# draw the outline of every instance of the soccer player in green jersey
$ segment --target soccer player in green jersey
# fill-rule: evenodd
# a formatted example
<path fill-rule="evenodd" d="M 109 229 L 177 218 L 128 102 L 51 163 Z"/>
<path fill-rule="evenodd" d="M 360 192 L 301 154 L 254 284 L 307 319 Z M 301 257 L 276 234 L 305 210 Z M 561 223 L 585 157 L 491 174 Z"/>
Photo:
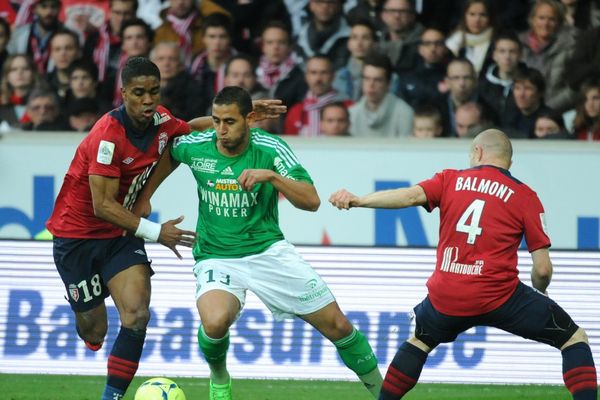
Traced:
<path fill-rule="evenodd" d="M 189 165 L 196 180 L 199 199 L 199 216 L 197 224 L 197 241 L 192 251 L 196 262 L 193 270 L 197 281 L 196 304 L 202 323 L 198 330 L 198 343 L 210 367 L 210 399 L 231 399 L 231 378 L 226 367 L 226 357 L 229 344 L 229 329 L 243 310 L 247 290 L 254 292 L 266 305 L 278 320 L 298 316 L 313 326 L 335 345 L 345 365 L 355 372 L 374 397 L 378 395 L 382 381 L 376 358 L 364 335 L 353 327 L 341 310 L 325 282 L 285 239 L 278 223 L 278 193 L 282 193 L 295 207 L 313 212 L 319 208 L 320 200 L 309 175 L 287 144 L 280 138 L 257 128 L 249 128 L 255 119 L 249 94 L 242 88 L 230 86 L 218 93 L 213 101 L 212 114 L 214 128 L 203 132 L 193 132 L 175 140 L 171 149 L 158 165 L 155 173 L 147 182 L 135 208 L 142 215 L 149 213 L 151 196 L 162 181 L 181 163 Z"/>

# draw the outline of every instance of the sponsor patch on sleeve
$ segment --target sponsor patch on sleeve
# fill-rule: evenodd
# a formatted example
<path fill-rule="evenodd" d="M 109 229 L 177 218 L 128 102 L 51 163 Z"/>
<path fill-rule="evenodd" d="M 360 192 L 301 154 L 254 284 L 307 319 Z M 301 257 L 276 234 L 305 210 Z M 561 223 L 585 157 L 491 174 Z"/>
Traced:
<path fill-rule="evenodd" d="M 97 156 L 97 162 L 101 164 L 108 165 L 112 163 L 113 156 L 114 154 L 115 144 L 111 142 L 107 141 L 101 140 L 99 144 Z"/>

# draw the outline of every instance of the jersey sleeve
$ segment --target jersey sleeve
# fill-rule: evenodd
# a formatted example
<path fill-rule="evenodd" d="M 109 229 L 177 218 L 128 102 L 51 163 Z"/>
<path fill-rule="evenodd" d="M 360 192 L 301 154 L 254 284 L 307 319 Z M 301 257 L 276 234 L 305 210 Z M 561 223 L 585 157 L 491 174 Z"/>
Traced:
<path fill-rule="evenodd" d="M 89 175 L 97 175 L 109 177 L 120 177 L 121 173 L 122 145 L 117 135 L 112 135 L 109 133 L 122 129 L 109 119 L 107 123 L 97 124 L 89 134 L 89 140 L 86 149 L 89 162 L 87 171 Z"/>
<path fill-rule="evenodd" d="M 536 194 L 532 193 L 528 200 L 523 204 L 524 210 L 524 222 L 523 220 L 525 238 L 529 252 L 532 252 L 541 248 L 549 247 L 551 244 L 547 231 L 545 212 L 540 200 Z"/>
<path fill-rule="evenodd" d="M 173 159 L 179 162 L 185 163 L 185 156 L 186 150 L 189 144 L 188 135 L 184 135 L 182 136 L 178 136 L 174 138 L 173 143 L 171 150 L 171 155 Z"/>
<path fill-rule="evenodd" d="M 443 191 L 445 176 L 446 178 L 446 171 L 436 173 L 432 178 L 419 182 L 418 185 L 422 187 L 425 192 L 427 199 L 427 203 L 425 206 L 428 212 L 433 211 L 440 204 Z"/>
<path fill-rule="evenodd" d="M 279 138 L 275 138 L 278 144 L 274 147 L 273 170 L 282 176 L 294 180 L 307 182 L 313 184 L 314 182 L 307 171 L 300 163 L 297 157 L 288 145 L 284 141 Z"/>
<path fill-rule="evenodd" d="M 171 138 L 191 133 L 190 132 L 190 126 L 186 121 L 176 118 L 169 113 L 172 119 L 168 121 L 169 125 L 168 132 L 170 138 Z"/>

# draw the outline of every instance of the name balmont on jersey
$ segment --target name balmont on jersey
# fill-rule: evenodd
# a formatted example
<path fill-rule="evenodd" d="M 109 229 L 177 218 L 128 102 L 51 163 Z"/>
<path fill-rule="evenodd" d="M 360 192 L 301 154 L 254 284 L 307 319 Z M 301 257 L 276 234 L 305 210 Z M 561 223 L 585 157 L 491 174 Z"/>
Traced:
<path fill-rule="evenodd" d="M 456 181 L 455 191 L 470 191 L 488 194 L 488 195 L 497 197 L 506 203 L 514 193 L 514 191 L 505 185 L 489 179 L 480 179 L 477 177 L 458 177 Z"/>
<path fill-rule="evenodd" d="M 208 211 L 219 216 L 236 218 L 241 217 L 243 218 L 248 216 L 249 208 L 256 206 L 258 203 L 258 192 L 244 192 L 236 179 L 216 179 L 216 181 L 209 180 L 207 183 L 208 190 L 203 187 L 200 188 L 201 194 L 201 201 L 208 204 Z"/>

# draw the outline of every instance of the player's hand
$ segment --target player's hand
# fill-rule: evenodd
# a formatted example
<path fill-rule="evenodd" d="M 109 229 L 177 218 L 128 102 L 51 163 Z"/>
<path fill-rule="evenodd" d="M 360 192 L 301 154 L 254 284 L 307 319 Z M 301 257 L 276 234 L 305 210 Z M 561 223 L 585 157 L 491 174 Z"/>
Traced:
<path fill-rule="evenodd" d="M 353 207 L 358 197 L 345 189 L 342 189 L 335 192 L 330 196 L 329 201 L 331 204 L 339 209 L 349 209 Z"/>
<path fill-rule="evenodd" d="M 287 106 L 285 106 L 281 100 L 270 99 L 268 100 L 253 100 L 253 110 L 255 114 L 255 121 L 260 121 L 266 119 L 274 119 L 287 112 Z"/>
<path fill-rule="evenodd" d="M 151 214 L 152 208 L 151 204 L 149 200 L 143 200 L 138 198 L 130 211 L 137 216 L 142 218 L 146 218 Z"/>
<path fill-rule="evenodd" d="M 180 216 L 178 219 L 170 220 L 162 224 L 158 242 L 172 250 L 180 260 L 182 258 L 175 245 L 181 245 L 187 247 L 191 247 L 195 244 L 196 233 L 192 231 L 182 230 L 176 227 L 176 225 L 182 222 L 185 216 Z"/>
<path fill-rule="evenodd" d="M 275 172 L 267 169 L 245 169 L 240 175 L 237 179 L 239 183 L 245 191 L 252 191 L 255 184 L 260 183 L 268 182 L 274 176 Z"/>

